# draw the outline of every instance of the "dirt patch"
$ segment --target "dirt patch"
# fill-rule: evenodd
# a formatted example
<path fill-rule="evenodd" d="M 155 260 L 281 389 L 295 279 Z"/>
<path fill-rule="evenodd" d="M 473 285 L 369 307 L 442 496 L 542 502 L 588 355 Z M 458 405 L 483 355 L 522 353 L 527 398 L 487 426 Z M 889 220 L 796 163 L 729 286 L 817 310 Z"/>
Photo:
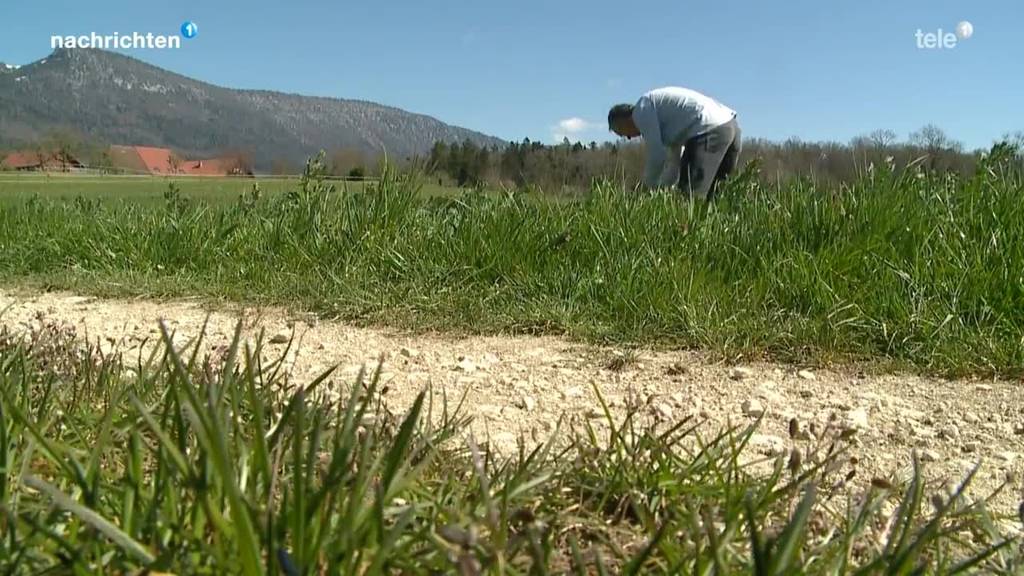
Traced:
<path fill-rule="evenodd" d="M 764 418 L 750 449 L 753 456 L 783 456 L 798 443 L 802 431 L 836 426 L 848 432 L 858 470 L 857 482 L 865 484 L 875 477 L 898 478 L 909 474 L 911 450 L 917 449 L 931 478 L 957 481 L 981 461 L 974 494 L 985 494 L 1010 481 L 994 503 L 997 510 L 1014 513 L 1022 496 L 1021 475 L 1024 470 L 1024 396 L 1019 382 L 938 379 L 906 375 L 864 375 L 851 368 L 812 371 L 784 365 L 754 364 L 733 367 L 710 363 L 699 354 L 686 352 L 621 351 L 538 337 L 480 337 L 458 339 L 439 334 L 407 334 L 390 330 L 357 328 L 283 310 L 231 307 L 210 311 L 193 301 L 101 300 L 64 293 L 30 294 L 0 290 L 0 321 L 16 332 L 54 321 L 72 324 L 80 335 L 107 351 L 120 350 L 130 359 L 151 348 L 158 339 L 157 324 L 162 319 L 176 333 L 175 342 L 183 347 L 206 326 L 206 344 L 212 353 L 229 342 L 239 317 L 243 319 L 245 336 L 250 339 L 264 329 L 268 355 L 281 355 L 294 339 L 285 364 L 291 381 L 305 384 L 335 364 L 339 366 L 329 385 L 341 392 L 364 367 L 374 368 L 382 356 L 389 408 L 402 411 L 429 384 L 439 400 L 444 393 L 450 401 L 465 397 L 464 409 L 475 417 L 474 432 L 504 450 L 513 450 L 521 436 L 535 441 L 549 438 L 561 419 L 601 423 L 596 387 L 615 413 L 621 414 L 631 405 L 641 405 L 651 419 L 671 423 L 689 417 L 707 421 L 708 433 L 727 425 L 740 425 Z M 791 438 L 794 425 L 801 432 Z"/>

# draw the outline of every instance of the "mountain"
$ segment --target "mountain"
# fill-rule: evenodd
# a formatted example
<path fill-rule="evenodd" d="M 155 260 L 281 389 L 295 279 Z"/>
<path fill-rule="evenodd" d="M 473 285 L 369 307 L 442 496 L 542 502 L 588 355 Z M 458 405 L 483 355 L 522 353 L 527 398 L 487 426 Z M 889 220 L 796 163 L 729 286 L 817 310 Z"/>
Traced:
<path fill-rule="evenodd" d="M 110 144 L 158 146 L 171 148 L 189 157 L 205 157 L 240 151 L 250 154 L 257 170 L 266 170 L 278 159 L 297 165 L 319 150 L 359 149 L 374 154 L 384 151 L 395 159 L 426 153 L 436 141 L 459 142 L 467 139 L 479 145 L 503 145 L 502 140 L 442 122 L 434 118 L 366 101 L 304 96 L 269 91 L 229 89 L 198 81 L 118 53 L 89 49 L 59 49 L 46 58 L 20 67 L 0 63 L 0 146 L 12 147 L 34 141 L 57 129 L 70 129 Z"/>

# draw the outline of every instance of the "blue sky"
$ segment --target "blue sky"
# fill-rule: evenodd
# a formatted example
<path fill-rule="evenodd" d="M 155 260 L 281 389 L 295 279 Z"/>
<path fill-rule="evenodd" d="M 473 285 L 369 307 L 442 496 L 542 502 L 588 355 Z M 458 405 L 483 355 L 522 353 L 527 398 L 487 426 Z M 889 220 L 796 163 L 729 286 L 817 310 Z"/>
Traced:
<path fill-rule="evenodd" d="M 626 1 L 444 0 L 400 2 L 149 0 L 91 2 L 52 0 L 44 2 L 8 2 L 1 10 L 5 31 L 0 37 L 0 61 L 22 65 L 49 54 L 51 34 L 175 33 L 185 19 L 198 23 L 200 35 L 177 50 L 136 50 L 130 54 L 182 74 L 222 85 L 371 100 L 422 113 L 508 139 L 608 139 L 604 118 L 611 103 L 635 100 L 644 90 L 665 85 L 681 85 L 702 91 L 737 109 L 746 135 L 781 140 L 794 136 L 809 140 L 845 140 L 877 128 L 891 128 L 903 137 L 926 123 L 935 123 L 970 147 L 984 147 L 1006 132 L 1024 130 L 1024 3 L 1019 0 L 816 0 Z M 974 24 L 974 36 L 947 50 L 918 49 L 915 32 L 951 31 L 963 19 Z"/>

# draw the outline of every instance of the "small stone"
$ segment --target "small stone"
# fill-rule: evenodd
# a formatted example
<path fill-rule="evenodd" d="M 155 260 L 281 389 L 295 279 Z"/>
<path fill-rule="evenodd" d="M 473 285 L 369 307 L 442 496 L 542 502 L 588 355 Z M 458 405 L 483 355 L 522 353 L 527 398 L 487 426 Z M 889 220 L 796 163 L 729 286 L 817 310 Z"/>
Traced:
<path fill-rule="evenodd" d="M 527 395 L 523 395 L 520 399 L 518 403 L 518 407 L 527 412 L 532 412 L 536 407 L 536 400 L 532 397 Z"/>
<path fill-rule="evenodd" d="M 573 386 L 562 391 L 562 395 L 563 399 L 567 399 L 578 398 L 584 396 L 585 391 L 582 387 L 578 386 Z"/>
<path fill-rule="evenodd" d="M 652 407 L 652 411 L 657 419 L 664 421 L 672 421 L 674 416 L 671 406 L 665 403 L 657 403 Z"/>
<path fill-rule="evenodd" d="M 785 440 L 780 437 L 769 435 L 755 434 L 750 437 L 749 445 L 751 448 L 762 454 L 769 456 L 775 456 L 787 452 Z"/>
<path fill-rule="evenodd" d="M 813 398 L 814 394 L 815 393 L 811 390 L 801 390 L 800 389 L 799 394 L 802 399 L 808 399 Z"/>
<path fill-rule="evenodd" d="M 401 356 L 408 358 L 416 358 L 420 355 L 419 351 L 413 348 L 407 347 L 402 347 L 399 352 Z"/>
<path fill-rule="evenodd" d="M 979 384 L 975 386 L 975 390 L 979 392 L 991 392 L 993 389 L 993 387 L 989 385 L 983 384 Z"/>
<path fill-rule="evenodd" d="M 743 367 L 733 367 L 729 373 L 729 377 L 734 380 L 743 380 L 752 376 L 753 372 L 751 369 Z"/>
<path fill-rule="evenodd" d="M 980 422 L 980 418 L 975 414 L 971 412 L 967 412 L 969 413 L 964 414 L 963 419 L 966 422 L 970 424 L 977 424 Z"/>
<path fill-rule="evenodd" d="M 934 431 L 926 428 L 919 428 L 915 427 L 911 429 L 911 435 L 921 440 L 930 440 L 934 439 L 936 435 Z"/>
<path fill-rule="evenodd" d="M 967 453 L 972 453 L 977 452 L 980 448 L 980 443 L 976 442 L 967 442 L 962 446 L 962 450 Z"/>
<path fill-rule="evenodd" d="M 1015 462 L 1018 458 L 1018 454 L 1014 452 L 1004 451 L 996 454 L 996 458 L 1001 461 L 1005 463 L 1011 463 Z"/>
<path fill-rule="evenodd" d="M 284 344 L 290 342 L 290 335 L 287 331 L 283 331 L 277 333 L 270 338 L 269 343 L 272 344 Z"/>
<path fill-rule="evenodd" d="M 808 370 L 800 370 L 797 374 L 799 378 L 810 381 L 816 380 L 816 375 L 812 372 Z"/>
<path fill-rule="evenodd" d="M 1020 423 L 1020 424 L 1015 425 L 1014 430 L 1015 435 L 1024 435 L 1024 423 Z"/>
<path fill-rule="evenodd" d="M 467 357 L 461 357 L 459 361 L 455 366 L 454 369 L 461 372 L 470 373 L 477 371 L 477 366 Z"/>
<path fill-rule="evenodd" d="M 667 375 L 672 376 L 676 376 L 685 375 L 689 373 L 689 367 L 681 362 L 675 362 L 666 369 Z"/>
<path fill-rule="evenodd" d="M 757 418 L 763 416 L 766 410 L 763 404 L 757 399 L 749 399 L 744 401 L 741 407 L 744 414 L 750 417 Z"/>
<path fill-rule="evenodd" d="M 868 392 L 866 393 L 859 394 L 859 398 L 868 406 L 870 406 L 874 409 L 888 409 L 893 407 L 892 399 L 886 396 L 874 393 Z"/>
<path fill-rule="evenodd" d="M 939 437 L 948 440 L 954 440 L 960 438 L 960 431 L 959 427 L 954 424 L 949 424 L 941 429 L 939 432 Z"/>
<path fill-rule="evenodd" d="M 859 408 L 850 411 L 847 413 L 846 424 L 847 429 L 862 431 L 869 429 L 869 418 L 867 410 L 863 408 Z"/>
<path fill-rule="evenodd" d="M 935 462 L 941 460 L 942 456 L 937 452 L 933 450 L 925 450 L 920 453 L 920 457 L 921 461 L 926 463 Z"/>

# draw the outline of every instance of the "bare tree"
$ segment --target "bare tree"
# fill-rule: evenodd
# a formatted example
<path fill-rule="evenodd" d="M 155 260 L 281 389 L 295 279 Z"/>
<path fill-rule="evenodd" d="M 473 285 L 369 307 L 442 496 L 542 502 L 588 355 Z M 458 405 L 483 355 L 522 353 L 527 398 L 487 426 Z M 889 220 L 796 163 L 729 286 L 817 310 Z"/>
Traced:
<path fill-rule="evenodd" d="M 857 136 L 851 139 L 850 144 L 851 147 L 857 150 L 862 150 L 869 149 L 877 147 L 874 142 L 870 137 L 871 136 L 862 135 L 861 136 Z"/>
<path fill-rule="evenodd" d="M 962 149 L 962 145 L 948 136 L 942 129 L 933 124 L 928 124 L 910 135 L 910 140 L 911 144 L 927 149 L 930 152 L 936 152 L 946 150 L 958 151 Z"/>
<path fill-rule="evenodd" d="M 368 160 L 365 153 L 362 150 L 353 148 L 343 148 L 333 152 L 330 157 L 330 170 L 333 175 L 340 176 L 354 177 L 354 174 L 366 174 L 368 165 Z"/>
<path fill-rule="evenodd" d="M 45 150 L 45 155 L 40 155 L 39 160 L 43 168 L 51 160 L 58 163 L 62 172 L 68 172 L 71 165 L 76 164 L 76 152 L 82 146 L 80 138 L 70 130 L 57 129 L 49 132 L 42 143 L 40 147 Z"/>
<path fill-rule="evenodd" d="M 100 152 L 93 163 L 95 167 L 105 174 L 110 173 L 114 171 L 114 164 L 109 149 Z"/>
<path fill-rule="evenodd" d="M 898 136 L 895 131 L 888 129 L 877 129 L 867 135 L 868 140 L 876 147 L 883 148 L 887 148 L 896 143 Z"/>
<path fill-rule="evenodd" d="M 250 153 L 244 150 L 236 149 L 226 151 L 222 156 L 226 161 L 226 170 L 229 175 L 251 176 L 254 172 L 253 168 L 254 164 Z"/>

